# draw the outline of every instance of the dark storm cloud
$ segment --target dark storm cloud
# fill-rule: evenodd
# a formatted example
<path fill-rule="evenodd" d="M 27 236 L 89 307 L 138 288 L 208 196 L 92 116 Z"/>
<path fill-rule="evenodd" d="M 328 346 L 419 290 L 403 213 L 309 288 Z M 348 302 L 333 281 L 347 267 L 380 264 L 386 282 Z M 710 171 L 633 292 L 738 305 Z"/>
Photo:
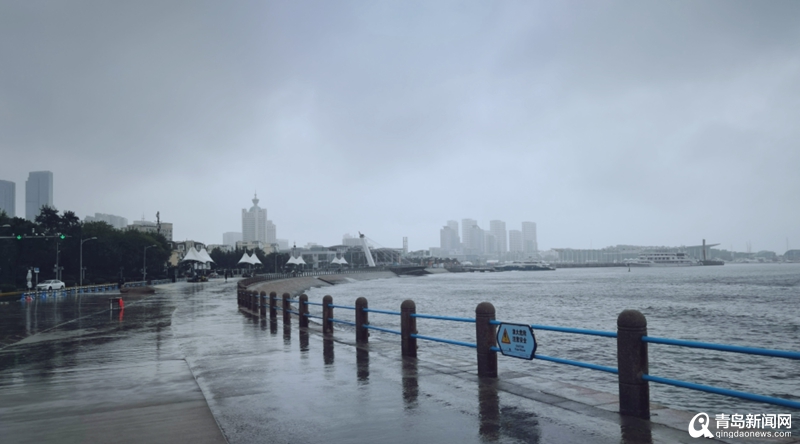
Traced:
<path fill-rule="evenodd" d="M 438 245 L 438 229 L 447 219 L 476 218 L 485 229 L 490 219 L 506 220 L 510 230 L 526 219 L 540 222 L 540 245 L 583 247 L 622 243 L 689 244 L 704 236 L 743 249 L 746 240 L 780 251 L 786 237 L 800 238 L 793 220 L 800 181 L 796 175 L 800 76 L 798 6 L 797 2 L 573 2 L 565 3 L 499 2 L 73 2 L 8 2 L 0 7 L 0 148 L 14 160 L 0 162 L 0 178 L 15 181 L 22 190 L 27 171 L 50 169 L 56 174 L 56 205 L 79 213 L 110 212 L 133 218 L 156 213 L 175 223 L 176 237 L 219 243 L 222 232 L 240 230 L 239 214 L 256 188 L 283 238 L 334 244 L 344 232 L 366 231 L 386 246 L 398 246 L 403 235 L 410 236 L 413 249 Z"/>

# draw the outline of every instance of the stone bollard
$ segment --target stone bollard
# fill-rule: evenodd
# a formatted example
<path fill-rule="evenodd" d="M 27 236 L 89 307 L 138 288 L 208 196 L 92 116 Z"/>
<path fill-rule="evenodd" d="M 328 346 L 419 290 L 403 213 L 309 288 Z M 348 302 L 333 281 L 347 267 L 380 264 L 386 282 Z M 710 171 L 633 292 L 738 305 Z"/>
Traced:
<path fill-rule="evenodd" d="M 498 374 L 497 367 L 497 354 L 491 348 L 496 346 L 496 327 L 490 323 L 495 319 L 495 308 L 490 302 L 482 302 L 476 308 L 476 334 L 478 373 L 478 377 L 485 377 L 496 378 Z"/>
<path fill-rule="evenodd" d="M 333 322 L 329 319 L 333 319 L 333 307 L 329 306 L 334 303 L 331 295 L 327 295 L 323 297 L 322 317 L 323 329 L 324 335 L 333 335 Z"/>
<path fill-rule="evenodd" d="M 259 302 L 259 308 L 260 316 L 263 318 L 267 317 L 266 316 L 266 300 L 267 296 L 265 291 L 261 291 L 260 293 Z"/>
<path fill-rule="evenodd" d="M 307 315 L 308 313 L 308 304 L 307 306 L 308 296 L 305 294 L 301 294 L 299 298 L 299 323 L 300 328 L 308 328 L 309 319 Z"/>
<path fill-rule="evenodd" d="M 401 332 L 402 356 L 411 357 L 417 357 L 417 348 L 416 339 L 410 335 L 417 334 L 416 325 L 416 318 L 411 316 L 411 315 L 416 313 L 415 304 L 413 300 L 404 300 L 401 305 Z"/>
<path fill-rule="evenodd" d="M 364 310 L 368 308 L 368 303 L 367 299 L 363 297 L 359 297 L 355 302 L 356 342 L 360 344 L 368 344 L 369 330 L 363 326 L 368 324 L 368 312 Z"/>
<path fill-rule="evenodd" d="M 273 292 L 270 293 L 269 298 L 269 303 L 270 319 L 275 321 L 276 317 L 276 305 L 277 293 L 273 291 Z"/>
<path fill-rule="evenodd" d="M 624 310 L 618 317 L 617 347 L 619 386 L 619 392 L 620 414 L 645 419 L 650 419 L 649 396 L 649 383 L 642 379 L 642 375 L 648 373 L 648 345 L 640 339 L 647 334 L 646 317 L 637 310 Z"/>
<path fill-rule="evenodd" d="M 291 322 L 291 313 L 288 311 L 291 309 L 289 300 L 291 296 L 289 293 L 283 293 L 282 298 L 282 303 L 283 321 L 284 325 L 289 325 Z"/>
<path fill-rule="evenodd" d="M 257 293 L 253 291 L 249 291 L 249 296 L 248 305 L 251 312 L 257 313 L 256 308 L 256 297 Z"/>

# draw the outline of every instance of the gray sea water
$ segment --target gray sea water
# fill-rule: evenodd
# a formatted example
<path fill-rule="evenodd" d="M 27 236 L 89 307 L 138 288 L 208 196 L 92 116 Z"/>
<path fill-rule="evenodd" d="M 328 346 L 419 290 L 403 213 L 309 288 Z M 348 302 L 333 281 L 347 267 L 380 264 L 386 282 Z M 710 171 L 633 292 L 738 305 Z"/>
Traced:
<path fill-rule="evenodd" d="M 459 273 L 367 281 L 308 291 L 309 300 L 319 302 L 326 293 L 333 296 L 334 304 L 352 305 L 358 297 L 367 297 L 370 308 L 399 311 L 402 300 L 414 299 L 418 313 L 473 318 L 478 302 L 489 301 L 495 306 L 498 320 L 502 321 L 610 331 L 616 331 L 617 316 L 625 309 L 639 310 L 647 317 L 649 336 L 785 350 L 800 351 L 800 264 L 731 264 L 723 266 L 666 268 L 619 268 L 563 269 L 539 272 Z M 800 401 L 800 361 L 654 344 L 649 345 L 651 375 Z M 680 410 L 719 413 L 797 413 L 790 409 L 658 384 L 651 383 L 651 401 Z M 616 339 L 539 330 L 535 332 L 539 354 L 616 367 Z M 540 375 L 611 393 L 617 393 L 617 375 L 538 360 L 529 361 L 500 356 L 498 368 Z M 417 319 L 418 334 L 474 343 L 474 324 Z M 474 349 L 419 340 L 420 353 L 431 352 L 466 358 L 474 356 Z M 399 330 L 399 316 L 370 314 L 370 324 Z M 376 340 L 397 341 L 399 354 L 399 337 L 387 333 L 371 332 Z M 339 309 L 336 318 L 350 319 L 353 313 Z"/>

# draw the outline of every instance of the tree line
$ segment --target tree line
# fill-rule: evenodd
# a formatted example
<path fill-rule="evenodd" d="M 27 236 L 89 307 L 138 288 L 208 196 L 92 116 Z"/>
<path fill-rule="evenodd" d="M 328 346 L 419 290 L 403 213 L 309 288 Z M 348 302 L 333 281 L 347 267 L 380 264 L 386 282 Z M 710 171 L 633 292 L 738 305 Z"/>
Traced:
<path fill-rule="evenodd" d="M 83 222 L 71 211 L 66 211 L 61 214 L 55 208 L 43 207 L 41 212 L 33 222 L 17 217 L 12 218 L 0 210 L 0 257 L 0 292 L 26 289 L 28 269 L 39 268 L 38 282 L 56 278 L 55 263 L 62 267 L 61 278 L 68 286 L 77 285 L 80 279 L 80 260 L 81 242 L 83 247 L 84 284 L 118 282 L 121 278 L 127 281 L 141 280 L 146 246 L 155 245 L 147 249 L 147 279 L 166 278 L 171 270 L 166 265 L 172 251 L 164 235 L 130 230 L 118 230 L 104 222 Z M 34 273 L 32 281 L 35 285 Z"/>

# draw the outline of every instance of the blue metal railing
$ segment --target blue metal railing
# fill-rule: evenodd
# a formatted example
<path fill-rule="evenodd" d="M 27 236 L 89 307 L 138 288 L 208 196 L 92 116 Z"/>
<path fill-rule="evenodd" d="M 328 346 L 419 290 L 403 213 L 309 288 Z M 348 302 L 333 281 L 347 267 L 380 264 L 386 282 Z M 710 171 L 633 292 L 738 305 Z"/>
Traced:
<path fill-rule="evenodd" d="M 800 402 L 786 399 L 710 386 L 656 376 L 644 373 L 641 378 L 646 381 L 715 394 L 792 408 L 800 409 Z M 730 352 L 744 354 L 800 360 L 800 352 L 749 347 L 681 340 L 648 336 L 641 336 L 641 342 L 647 343 Z M 535 354 L 534 359 L 614 374 L 619 374 L 619 369 L 612 367 L 540 354 Z M 617 332 L 533 324 L 526 324 L 537 330 L 611 338 L 618 338 Z M 467 342 L 412 333 L 408 336 L 417 339 L 476 349 L 478 344 Z M 477 319 L 438 315 L 410 313 L 410 317 L 418 319 L 428 319 L 454 322 L 475 323 Z M 397 335 L 404 335 L 402 331 L 363 323 L 362 328 Z M 367 308 L 362 308 L 362 312 L 398 316 L 403 316 L 402 312 Z M 303 301 L 307 305 L 354 310 L 358 307 Z M 358 327 L 356 323 L 330 317 L 326 321 Z M 325 319 L 321 316 L 287 310 L 287 312 L 310 318 Z M 488 323 L 495 326 L 508 322 L 492 320 Z M 491 346 L 490 351 L 501 352 L 500 348 Z M 297 299 L 289 302 L 299 302 Z"/>
<path fill-rule="evenodd" d="M 477 344 L 440 338 L 425 336 L 417 334 L 411 334 L 410 336 L 414 338 L 443 343 L 455 345 L 472 348 L 477 348 Z"/>
<path fill-rule="evenodd" d="M 796 352 L 780 350 L 775 350 L 750 347 L 734 346 L 730 345 L 680 340 L 647 336 L 643 336 L 642 341 L 650 343 L 662 344 L 679 346 L 693 348 L 698 348 L 746 354 L 766 356 L 800 360 L 800 352 Z"/>
<path fill-rule="evenodd" d="M 728 345 L 695 341 L 689 341 L 647 336 L 642 336 L 641 341 L 648 343 L 670 345 L 691 348 L 697 348 L 743 354 L 755 355 L 800 360 L 800 352 Z M 732 397 L 776 405 L 800 409 L 800 402 L 746 392 L 738 391 L 688 382 L 686 381 L 670 379 L 647 374 L 643 374 L 642 379 L 652 382 Z"/>
<path fill-rule="evenodd" d="M 653 382 L 684 388 L 716 394 L 770 404 L 800 409 L 800 402 L 793 401 L 780 398 L 764 396 L 751 393 L 732 390 L 692 383 L 684 381 L 658 377 L 647 374 L 643 374 L 642 379 Z"/>
<path fill-rule="evenodd" d="M 463 322 L 474 323 L 476 320 L 473 318 L 466 318 L 443 316 L 436 315 L 416 314 L 411 314 L 411 317 L 417 318 L 442 320 L 458 322 Z"/>
<path fill-rule="evenodd" d="M 366 323 L 363 327 L 367 329 L 379 331 L 398 335 L 402 335 L 402 331 L 393 330 L 385 328 L 370 325 Z"/>

